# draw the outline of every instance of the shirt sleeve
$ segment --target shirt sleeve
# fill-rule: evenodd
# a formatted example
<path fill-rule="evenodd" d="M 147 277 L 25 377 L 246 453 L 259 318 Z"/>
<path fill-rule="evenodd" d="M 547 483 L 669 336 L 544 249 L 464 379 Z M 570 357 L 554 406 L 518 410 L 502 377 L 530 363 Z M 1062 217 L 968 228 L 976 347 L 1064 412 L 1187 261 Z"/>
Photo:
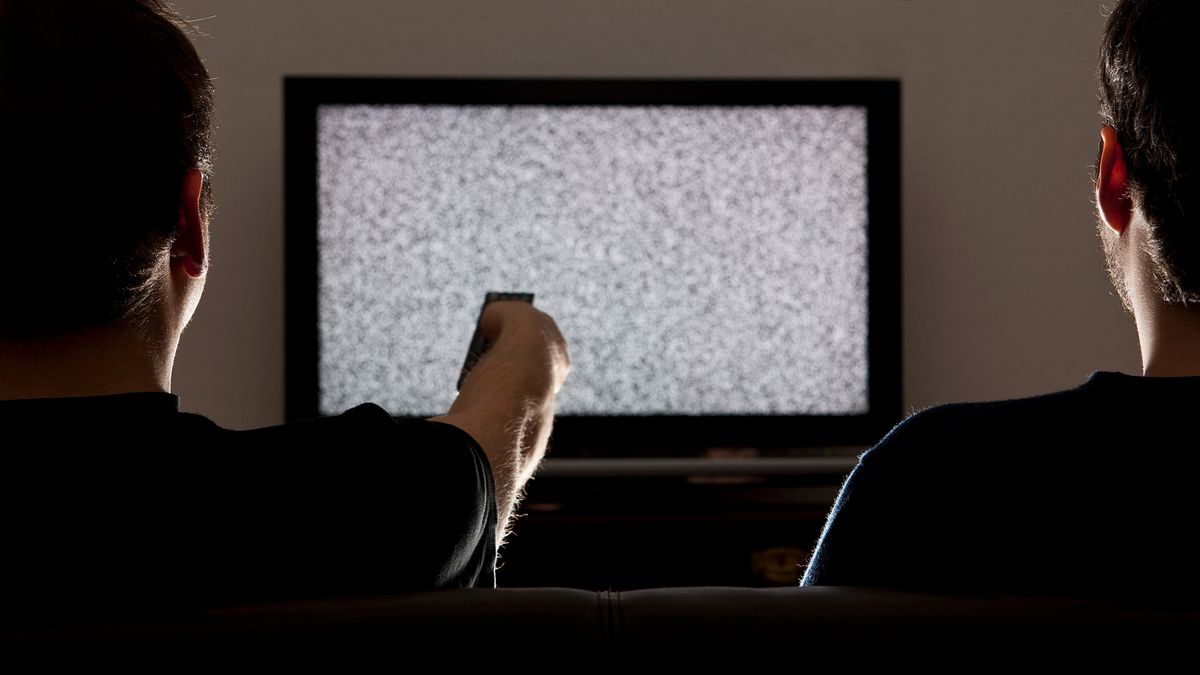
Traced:
<path fill-rule="evenodd" d="M 845 481 L 829 514 L 801 583 L 805 586 L 820 585 L 873 585 L 865 581 L 879 576 L 871 567 L 887 564 L 881 557 L 887 554 L 892 537 L 886 526 L 889 516 L 885 511 L 891 498 L 887 493 L 887 484 L 880 486 L 877 447 L 862 455 L 858 464 Z"/>
<path fill-rule="evenodd" d="M 213 597 L 246 600 L 382 593 L 449 587 L 495 586 L 496 515 L 494 480 L 486 456 L 471 436 L 453 426 L 419 419 L 395 420 L 377 405 L 365 404 L 338 416 L 236 434 L 230 477 L 218 483 L 228 494 L 215 498 L 217 517 L 206 541 L 211 542 Z"/>
<path fill-rule="evenodd" d="M 929 424 L 929 414 L 921 413 L 905 421 L 864 454 L 844 483 L 827 519 L 801 583 L 806 586 L 827 585 L 901 588 L 918 588 L 933 575 L 940 552 L 946 545 L 937 511 L 939 462 L 931 457 L 925 431 Z"/>

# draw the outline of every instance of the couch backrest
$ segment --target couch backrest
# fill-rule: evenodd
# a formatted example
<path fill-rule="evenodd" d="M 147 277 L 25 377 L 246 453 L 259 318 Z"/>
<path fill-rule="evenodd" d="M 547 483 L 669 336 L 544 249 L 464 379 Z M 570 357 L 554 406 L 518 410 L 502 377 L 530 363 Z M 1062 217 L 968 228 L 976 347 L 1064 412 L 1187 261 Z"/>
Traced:
<path fill-rule="evenodd" d="M 487 672 L 618 672 L 660 668 L 719 669 L 737 672 L 782 666 L 826 672 L 882 671 L 901 667 L 972 672 L 1116 671 L 1166 667 L 1178 660 L 1187 667 L 1200 641 L 1200 609 L 1193 605 L 1162 601 L 939 596 L 855 588 L 756 589 L 697 587 L 604 592 L 552 588 L 436 591 L 385 597 L 312 601 L 216 609 L 173 620 L 110 623 L 62 621 L 31 623 L 10 619 L 3 630 L 2 646 L 30 650 L 117 650 L 222 661 L 223 655 L 289 648 L 289 655 L 277 654 L 270 659 L 323 655 L 343 660 L 385 656 L 399 663 L 425 662 L 481 667 Z"/>

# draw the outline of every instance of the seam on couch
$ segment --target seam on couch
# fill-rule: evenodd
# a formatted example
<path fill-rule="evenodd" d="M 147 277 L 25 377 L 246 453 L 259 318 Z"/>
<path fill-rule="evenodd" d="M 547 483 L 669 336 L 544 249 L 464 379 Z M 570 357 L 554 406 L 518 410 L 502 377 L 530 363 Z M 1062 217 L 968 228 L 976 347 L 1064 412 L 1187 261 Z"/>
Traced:
<path fill-rule="evenodd" d="M 610 632 L 610 653 L 615 653 L 615 650 L 621 647 L 620 642 L 621 637 L 620 632 L 623 626 L 623 607 L 622 603 L 623 597 L 622 592 L 618 591 L 610 591 L 610 624 L 612 628 Z"/>

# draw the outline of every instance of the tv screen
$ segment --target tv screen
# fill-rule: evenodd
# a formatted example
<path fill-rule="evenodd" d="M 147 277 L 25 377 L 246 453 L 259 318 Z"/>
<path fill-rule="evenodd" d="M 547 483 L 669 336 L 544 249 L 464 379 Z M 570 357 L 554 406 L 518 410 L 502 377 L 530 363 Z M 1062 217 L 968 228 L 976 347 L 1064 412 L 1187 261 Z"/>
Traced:
<path fill-rule="evenodd" d="M 538 306 L 555 317 L 570 346 L 574 370 L 560 396 L 556 452 L 650 454 L 670 449 L 727 446 L 777 447 L 868 442 L 895 421 L 899 408 L 897 155 L 898 87 L 894 82 L 609 81 L 292 79 L 288 80 L 289 416 L 333 415 L 368 400 L 399 416 L 434 416 L 448 410 L 484 294 L 488 291 L 533 291 Z"/>

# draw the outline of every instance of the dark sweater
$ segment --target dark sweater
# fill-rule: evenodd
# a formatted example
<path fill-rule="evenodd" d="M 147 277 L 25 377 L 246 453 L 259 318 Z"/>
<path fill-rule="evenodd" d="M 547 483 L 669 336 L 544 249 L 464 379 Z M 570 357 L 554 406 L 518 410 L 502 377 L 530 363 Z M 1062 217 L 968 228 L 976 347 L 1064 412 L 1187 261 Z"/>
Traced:
<path fill-rule="evenodd" d="M 148 393 L 101 397 L 0 402 L 0 428 L 5 429 L 0 458 L 0 524 L 4 539 L 0 567 L 9 603 L 73 611 L 195 607 L 252 601 L 494 584 L 496 508 L 492 476 L 486 457 L 470 436 L 452 426 L 420 420 L 394 420 L 378 406 L 366 404 L 334 417 L 246 431 L 226 430 L 200 415 L 180 413 L 176 396 Z"/>
<path fill-rule="evenodd" d="M 1197 421 L 1200 416 L 1200 378 L 1147 378 L 1100 372 L 1076 389 L 1026 399 L 940 406 L 912 415 L 865 454 L 842 488 L 802 583 L 809 585 L 858 585 L 918 590 L 1017 593 L 1132 593 L 1159 588 L 1184 590 L 1193 585 L 1200 558 L 1192 541 L 1200 502 Z"/>

